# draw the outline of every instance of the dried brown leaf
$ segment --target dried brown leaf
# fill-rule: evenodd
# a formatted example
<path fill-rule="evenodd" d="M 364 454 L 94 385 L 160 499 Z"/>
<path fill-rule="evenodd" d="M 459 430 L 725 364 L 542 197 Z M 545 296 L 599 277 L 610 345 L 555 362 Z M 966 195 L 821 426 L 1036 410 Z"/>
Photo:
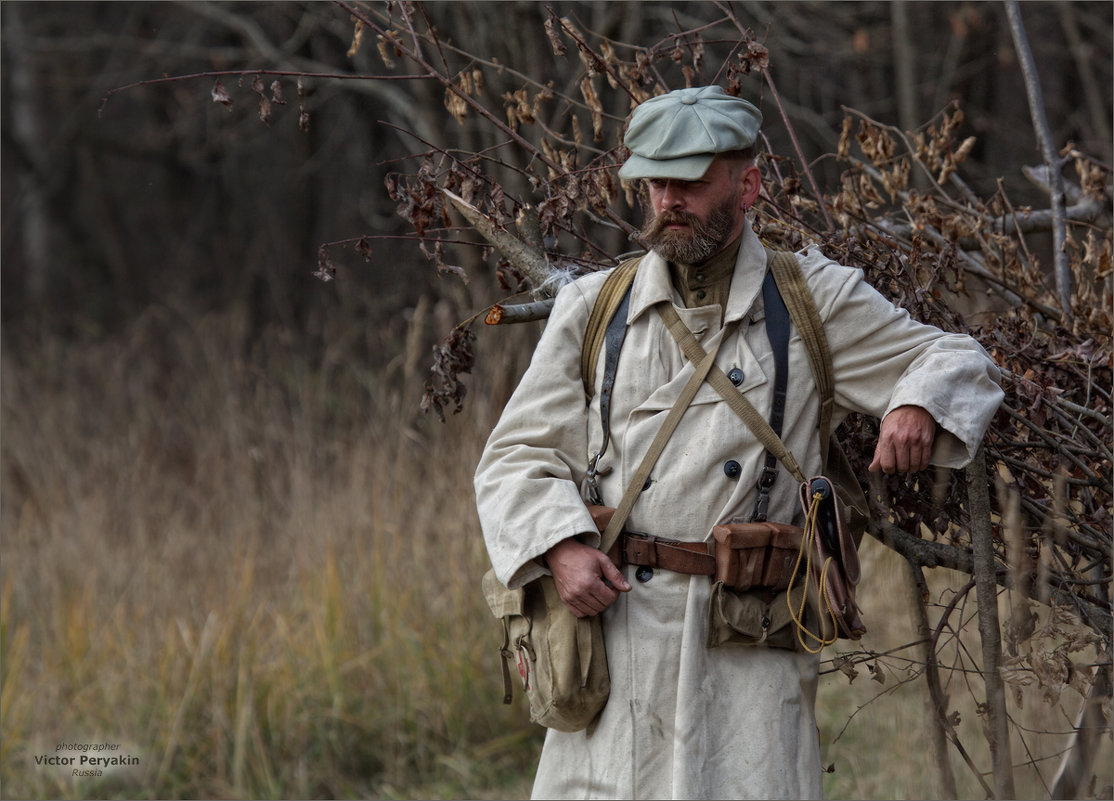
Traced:
<path fill-rule="evenodd" d="M 316 268 L 313 275 L 324 282 L 328 282 L 332 280 L 336 277 L 336 269 L 329 254 L 327 245 L 323 245 L 319 248 Z"/>
<path fill-rule="evenodd" d="M 552 17 L 544 21 L 544 28 L 552 49 L 553 54 L 557 56 L 565 56 L 568 51 L 561 39 L 555 20 Z"/>
<path fill-rule="evenodd" d="M 220 80 L 216 80 L 211 91 L 211 95 L 214 102 L 222 104 L 231 110 L 233 104 L 233 100 L 228 94 L 225 88 Z"/>
<path fill-rule="evenodd" d="M 391 47 L 386 38 L 382 35 L 377 37 L 377 49 L 384 66 L 388 69 L 393 69 L 395 64 L 391 56 Z"/>
<path fill-rule="evenodd" d="M 844 654 L 839 654 L 833 660 L 833 665 L 847 676 L 850 685 L 854 680 L 859 675 L 858 670 L 850 657 Z"/>
<path fill-rule="evenodd" d="M 362 20 L 355 19 L 355 23 L 352 40 L 349 48 L 346 53 L 347 58 L 351 59 L 358 53 L 362 46 L 365 30 L 365 26 Z"/>

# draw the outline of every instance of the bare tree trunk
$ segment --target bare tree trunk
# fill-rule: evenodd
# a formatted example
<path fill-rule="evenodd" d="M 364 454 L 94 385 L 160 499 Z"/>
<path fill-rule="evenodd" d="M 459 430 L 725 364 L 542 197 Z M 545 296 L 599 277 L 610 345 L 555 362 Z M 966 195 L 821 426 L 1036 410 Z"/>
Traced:
<path fill-rule="evenodd" d="M 48 135 L 40 121 L 41 93 L 37 83 L 34 59 L 26 46 L 27 38 L 23 22 L 24 5 L 16 3 L 7 7 L 5 17 L 4 45 L 8 50 L 8 63 L 10 72 L 11 134 L 32 169 L 21 174 L 22 203 L 19 212 L 22 218 L 23 253 L 27 295 L 33 305 L 40 306 L 47 302 L 51 283 L 52 248 L 51 223 L 49 216 L 47 178 L 49 159 L 44 151 L 48 143 Z"/>
<path fill-rule="evenodd" d="M 1014 0 L 1006 2 L 1006 10 L 1015 47 L 1024 78 L 1032 119 L 1044 160 L 1049 169 L 1051 206 L 1055 220 L 1053 228 L 1053 253 L 1055 282 L 1065 324 L 1070 325 L 1072 317 L 1071 306 L 1071 275 L 1068 255 L 1066 250 L 1065 193 L 1062 174 L 1063 161 L 1059 156 L 1053 143 L 1044 105 L 1040 81 L 1030 47 L 1018 3 Z"/>
<path fill-rule="evenodd" d="M 984 448 L 980 446 L 975 458 L 966 469 L 970 513 L 973 562 L 979 622 L 978 627 L 982 643 L 983 677 L 986 690 L 987 720 L 987 736 L 992 762 L 996 799 L 1015 798 L 1004 687 L 999 671 L 1001 661 L 1001 644 L 997 594 L 996 567 L 992 541 L 991 520 L 991 509 Z"/>
<path fill-rule="evenodd" d="M 1112 133 L 1110 121 L 1104 109 L 1103 91 L 1095 75 L 1095 65 L 1088 60 L 1087 46 L 1080 31 L 1076 17 L 1076 11 L 1071 3 L 1059 3 L 1057 7 L 1062 27 L 1068 42 L 1070 52 L 1078 70 L 1079 80 L 1087 100 L 1088 117 L 1093 128 L 1095 142 L 1104 148 L 1106 161 L 1111 159 L 1111 145 Z"/>
<path fill-rule="evenodd" d="M 910 37 L 908 10 L 906 0 L 895 0 L 891 7 L 893 30 L 892 40 L 896 82 L 895 91 L 898 109 L 898 123 L 903 131 L 913 131 L 916 127 L 916 96 L 913 62 L 916 56 Z"/>

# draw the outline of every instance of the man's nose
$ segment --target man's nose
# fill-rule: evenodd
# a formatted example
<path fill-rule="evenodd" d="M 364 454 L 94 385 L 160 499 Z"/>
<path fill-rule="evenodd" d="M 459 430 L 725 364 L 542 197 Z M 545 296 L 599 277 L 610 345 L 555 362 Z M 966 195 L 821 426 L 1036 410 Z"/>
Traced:
<path fill-rule="evenodd" d="M 679 185 L 673 181 L 667 179 L 661 195 L 661 203 L 663 208 L 667 209 L 676 210 L 682 208 L 684 204 L 684 196 Z"/>

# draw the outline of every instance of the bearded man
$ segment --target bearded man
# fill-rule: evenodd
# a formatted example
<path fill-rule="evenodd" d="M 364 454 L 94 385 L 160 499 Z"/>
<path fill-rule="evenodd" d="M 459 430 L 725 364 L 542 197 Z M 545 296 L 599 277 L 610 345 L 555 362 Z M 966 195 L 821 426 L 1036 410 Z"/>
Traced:
<path fill-rule="evenodd" d="M 750 103 L 713 86 L 678 90 L 646 101 L 633 111 L 624 141 L 631 154 L 619 172 L 622 179 L 646 183 L 652 214 L 642 233 L 652 250 L 641 259 L 630 290 L 626 334 L 614 373 L 606 450 L 599 401 L 604 369 L 596 370 L 596 392 L 586 401 L 580 366 L 587 321 L 607 274 L 591 274 L 562 289 L 530 366 L 490 436 L 475 477 L 478 511 L 495 574 L 510 589 L 551 573 L 564 603 L 578 616 L 601 615 L 612 693 L 598 718 L 583 732 L 548 731 L 532 794 L 538 798 L 819 798 L 822 773 L 814 706 L 820 656 L 800 648 L 708 644 L 710 577 L 653 566 L 614 563 L 598 549 L 601 536 L 586 506 L 590 461 L 597 461 L 592 478 L 606 504 L 617 505 L 661 424 L 695 369 L 661 319 L 668 305 L 705 349 L 717 349 L 715 365 L 767 420 L 773 407 L 774 356 L 766 328 L 763 291 L 768 256 L 746 217 L 762 186 L 752 153 L 762 114 Z M 813 246 L 794 255 L 823 322 L 834 376 L 833 428 L 852 410 L 882 419 L 870 470 L 916 472 L 931 464 L 960 468 L 972 458 L 1002 397 L 995 365 L 975 340 L 918 323 L 866 284 L 860 271 L 834 263 Z M 625 529 L 685 543 L 709 543 L 716 525 L 748 517 L 755 508 L 766 450 L 716 391 L 705 383 L 696 393 L 640 491 Z M 780 437 L 808 477 L 820 474 L 819 399 L 800 335 L 788 344 L 788 376 Z M 796 482 L 781 480 L 769 491 L 768 520 L 801 524 Z"/>

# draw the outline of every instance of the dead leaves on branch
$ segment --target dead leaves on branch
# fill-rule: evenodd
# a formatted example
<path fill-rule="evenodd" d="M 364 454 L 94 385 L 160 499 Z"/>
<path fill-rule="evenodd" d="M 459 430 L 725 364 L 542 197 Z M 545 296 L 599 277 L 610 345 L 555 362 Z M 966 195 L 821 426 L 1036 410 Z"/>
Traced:
<path fill-rule="evenodd" d="M 434 362 L 426 383 L 421 405 L 423 411 L 433 410 L 443 423 L 445 419 L 445 410 L 450 408 L 455 415 L 462 410 L 467 388 L 461 379 L 461 375 L 471 373 L 474 362 L 473 344 L 475 339 L 474 333 L 468 328 L 457 327 L 444 339 L 434 347 Z"/>
<path fill-rule="evenodd" d="M 1095 679 L 1096 668 L 1107 660 L 1100 652 L 1096 663 L 1095 648 L 1102 646 L 1101 638 L 1089 627 L 1085 625 L 1070 607 L 1062 603 L 1053 603 L 1046 613 L 1046 622 L 1037 628 L 1038 617 L 1032 603 L 1022 598 L 1033 627 L 1020 639 L 1008 626 L 1005 634 L 1013 656 L 1002 665 L 999 671 L 1002 678 L 1011 691 L 1015 705 L 1019 708 L 1023 707 L 1024 687 L 1037 687 L 1041 692 L 1043 701 L 1050 705 L 1057 704 L 1064 690 L 1071 688 L 1082 697 L 1086 697 Z M 1081 654 L 1083 659 L 1072 657 Z"/>
<path fill-rule="evenodd" d="M 251 89 L 258 97 L 258 105 L 257 114 L 260 122 L 270 126 L 274 113 L 274 107 L 287 105 L 284 95 L 282 83 L 278 78 L 273 79 L 268 86 L 264 84 L 264 72 L 252 74 Z M 222 82 L 218 78 L 209 92 L 213 102 L 225 106 L 229 111 L 233 110 L 234 100 Z M 310 118 L 303 105 L 299 104 L 298 126 L 301 131 L 308 133 Z M 303 97 L 304 92 L 302 78 L 297 79 L 297 93 L 299 98 Z M 241 76 L 240 81 L 241 86 L 245 76 Z"/>

